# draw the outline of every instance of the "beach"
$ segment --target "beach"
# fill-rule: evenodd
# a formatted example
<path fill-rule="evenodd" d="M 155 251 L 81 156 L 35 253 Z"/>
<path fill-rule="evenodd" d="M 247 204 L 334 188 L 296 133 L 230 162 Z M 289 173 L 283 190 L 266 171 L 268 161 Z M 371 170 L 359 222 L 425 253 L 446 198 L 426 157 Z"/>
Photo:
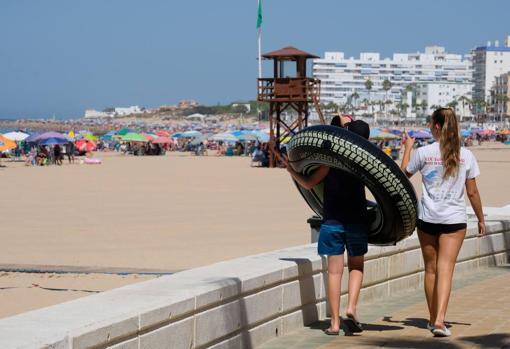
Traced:
<path fill-rule="evenodd" d="M 197 156 L 177 152 L 155 157 L 136 157 L 104 152 L 94 154 L 104 161 L 101 165 L 69 165 L 66 160 L 63 166 L 26 167 L 21 163 L 4 161 L 5 168 L 0 168 L 0 192 L 2 196 L 0 238 L 2 242 L 0 266 L 20 269 L 41 267 L 58 270 L 65 269 L 67 274 L 43 273 L 0 273 L 0 317 L 6 316 L 91 294 L 85 290 L 100 291 L 151 278 L 157 276 L 137 274 L 137 270 L 170 273 L 238 257 L 309 243 L 310 231 L 306 221 L 313 214 L 299 194 L 286 171 L 282 169 L 252 168 L 248 157 Z M 479 162 L 481 173 L 478 182 L 484 206 L 507 206 L 506 179 L 510 169 L 510 148 L 491 143 L 484 146 L 471 148 Z M 411 180 L 420 196 L 420 177 L 415 175 Z M 49 288 L 63 288 L 55 291 L 26 286 L 34 283 Z M 92 267 L 96 273 L 86 274 L 84 267 Z M 119 270 L 129 271 L 128 275 L 116 275 Z M 11 287 L 22 287 L 24 292 L 15 291 Z"/>

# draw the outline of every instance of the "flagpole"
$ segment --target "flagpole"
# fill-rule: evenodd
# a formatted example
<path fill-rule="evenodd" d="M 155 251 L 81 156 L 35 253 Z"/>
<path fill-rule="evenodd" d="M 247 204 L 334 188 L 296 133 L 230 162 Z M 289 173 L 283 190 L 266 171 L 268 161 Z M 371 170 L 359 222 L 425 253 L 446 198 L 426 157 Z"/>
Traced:
<path fill-rule="evenodd" d="M 258 0 L 257 9 L 257 19 L 258 41 L 258 78 L 261 79 L 262 77 L 262 51 L 261 47 L 262 21 L 262 0 Z M 257 105 L 258 119 L 260 122 L 261 118 L 261 114 L 259 102 L 257 100 Z M 260 83 L 259 81 L 257 85 L 258 87 Z"/>

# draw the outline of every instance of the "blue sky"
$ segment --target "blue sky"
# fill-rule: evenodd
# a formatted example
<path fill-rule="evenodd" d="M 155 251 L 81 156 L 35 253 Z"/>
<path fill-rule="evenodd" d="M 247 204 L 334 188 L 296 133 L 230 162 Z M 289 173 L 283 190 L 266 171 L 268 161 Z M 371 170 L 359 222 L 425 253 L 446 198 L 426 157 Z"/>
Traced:
<path fill-rule="evenodd" d="M 0 0 L 0 118 L 37 117 L 75 117 L 83 115 L 84 109 L 134 105 L 153 106 L 175 103 L 182 99 L 195 99 L 204 104 L 213 104 L 255 98 L 255 80 L 257 73 L 256 16 L 257 0 L 191 0 L 181 1 L 159 0 L 31 0 Z M 325 51 L 339 50 L 355 56 L 361 51 L 377 51 L 389 56 L 392 52 L 416 52 L 431 44 L 444 45 L 449 52 L 465 53 L 474 47 L 499 38 L 501 44 L 506 34 L 510 34 L 507 18 L 510 11 L 510 2 L 494 0 L 431 0 L 427 1 L 403 0 L 376 0 L 354 1 L 330 0 L 264 0 L 263 52 L 291 45 L 322 56 Z"/>

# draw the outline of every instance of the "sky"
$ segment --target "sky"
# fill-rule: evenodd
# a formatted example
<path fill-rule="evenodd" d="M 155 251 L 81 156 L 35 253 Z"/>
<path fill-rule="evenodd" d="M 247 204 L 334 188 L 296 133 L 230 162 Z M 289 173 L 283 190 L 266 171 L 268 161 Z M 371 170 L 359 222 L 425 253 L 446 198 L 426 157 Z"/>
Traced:
<path fill-rule="evenodd" d="M 107 107 L 137 105 L 149 107 L 175 103 L 183 99 L 194 99 L 204 105 L 256 99 L 257 55 L 257 34 L 256 30 L 257 0 L 136 0 L 0 0 L 0 118 L 80 117 L 88 108 L 101 110 Z M 472 48 L 498 39 L 502 44 L 510 29 L 507 18 L 510 11 L 510 1 L 490 0 L 385 0 L 348 1 L 344 0 L 263 0 L 262 48 L 266 52 L 291 45 L 320 56 L 326 51 L 343 51 L 349 56 L 358 56 L 359 52 L 380 52 L 384 57 L 396 52 L 417 52 L 432 44 L 445 46 L 448 52 L 466 53 Z M 264 63 L 265 76 L 270 76 L 270 64 Z"/>

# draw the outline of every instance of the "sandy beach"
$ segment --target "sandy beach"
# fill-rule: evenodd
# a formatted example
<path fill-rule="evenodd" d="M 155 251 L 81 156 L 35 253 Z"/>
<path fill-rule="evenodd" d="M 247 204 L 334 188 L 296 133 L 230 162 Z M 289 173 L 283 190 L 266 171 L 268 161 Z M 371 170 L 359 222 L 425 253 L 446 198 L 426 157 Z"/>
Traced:
<path fill-rule="evenodd" d="M 4 162 L 5 168 L 0 168 L 0 191 L 2 198 L 0 209 L 0 236 L 1 242 L 0 269 L 49 267 L 75 269 L 78 273 L 62 274 L 46 273 L 40 274 L 0 272 L 0 317 L 6 316 L 90 294 L 88 291 L 100 291 L 147 279 L 155 276 L 136 274 L 138 269 L 174 272 L 237 257 L 308 243 L 310 231 L 306 221 L 312 213 L 300 196 L 285 170 L 251 168 L 249 158 L 211 156 L 199 157 L 182 153 L 173 153 L 158 157 L 141 157 L 123 156 L 116 153 L 97 153 L 104 160 L 102 165 L 70 165 L 42 167 L 26 167 L 21 163 Z M 480 164 L 481 174 L 478 180 L 484 206 L 502 206 L 508 204 L 505 182 L 510 171 L 510 148 L 488 146 L 472 148 Z M 129 275 L 102 274 L 112 268 L 131 270 Z M 85 267 L 93 267 L 97 273 L 91 274 L 80 272 Z M 420 195 L 419 175 L 412 180 Z M 28 287 L 33 284 L 63 290 L 49 290 L 39 287 Z"/>

